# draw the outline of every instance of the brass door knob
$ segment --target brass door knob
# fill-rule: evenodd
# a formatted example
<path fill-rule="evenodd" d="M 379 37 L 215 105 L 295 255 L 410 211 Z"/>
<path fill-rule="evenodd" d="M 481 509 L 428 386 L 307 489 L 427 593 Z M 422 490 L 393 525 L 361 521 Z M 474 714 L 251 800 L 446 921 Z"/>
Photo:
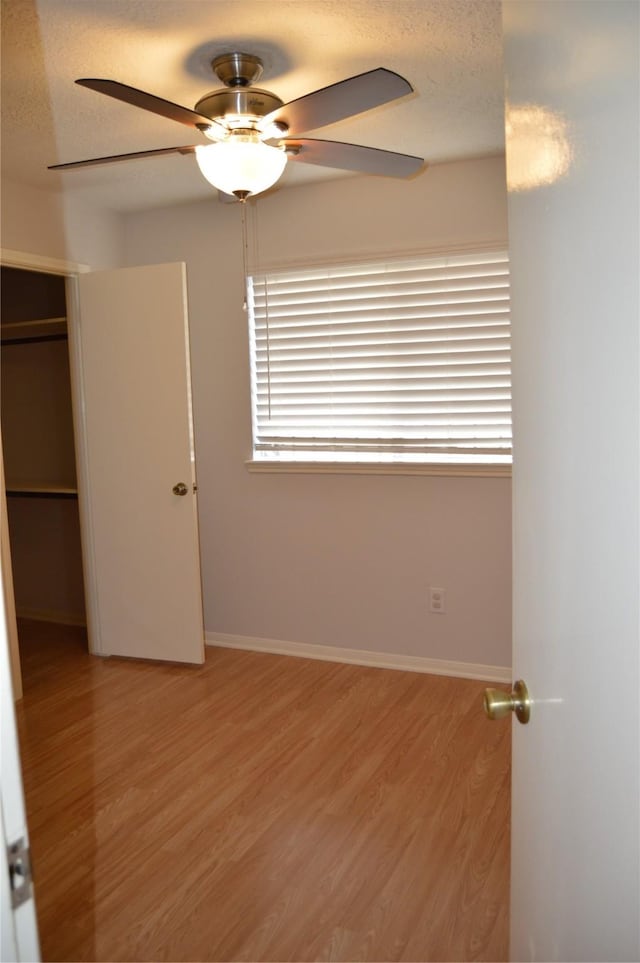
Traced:
<path fill-rule="evenodd" d="M 185 483 L 180 482 L 173 486 L 172 493 L 178 496 L 185 496 L 188 492 L 188 488 Z"/>
<path fill-rule="evenodd" d="M 511 694 L 492 688 L 486 689 L 484 695 L 484 710 L 490 720 L 500 719 L 514 712 L 519 722 L 525 724 L 529 722 L 531 702 L 526 684 L 521 679 L 514 683 Z"/>

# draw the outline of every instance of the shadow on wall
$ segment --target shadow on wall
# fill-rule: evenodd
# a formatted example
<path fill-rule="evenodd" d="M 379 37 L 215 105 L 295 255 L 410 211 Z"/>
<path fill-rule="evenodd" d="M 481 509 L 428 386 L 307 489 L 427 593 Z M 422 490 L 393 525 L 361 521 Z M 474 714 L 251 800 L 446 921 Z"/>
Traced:
<path fill-rule="evenodd" d="M 56 137 L 39 20 L 35 0 L 11 0 L 3 2 L 1 42 L 3 89 L 11 89 L 12 97 L 3 96 L 1 122 L 2 144 L 2 249 L 61 258 L 66 258 L 64 202 L 62 195 L 54 192 L 61 184 L 52 182 L 50 190 L 34 190 L 24 185 L 40 178 L 46 166 L 45 157 L 56 157 Z"/>
<path fill-rule="evenodd" d="M 1 60 L 3 93 L 1 125 L 2 143 L 2 184 L 1 239 L 4 264 L 15 263 L 24 266 L 25 257 L 13 261 L 10 252 L 97 267 L 115 267 L 119 261 L 119 227 L 116 215 L 82 199 L 78 183 L 70 184 L 60 175 L 46 168 L 59 157 L 59 134 L 50 82 L 52 58 L 58 56 L 58 50 L 47 51 L 35 0 L 2 0 Z"/>

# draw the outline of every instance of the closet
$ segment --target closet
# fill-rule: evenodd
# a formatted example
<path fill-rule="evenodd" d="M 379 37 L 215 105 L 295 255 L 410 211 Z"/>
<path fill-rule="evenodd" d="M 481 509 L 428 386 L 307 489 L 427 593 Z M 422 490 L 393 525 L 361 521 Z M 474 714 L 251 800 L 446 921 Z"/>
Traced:
<path fill-rule="evenodd" d="M 2 437 L 9 534 L 17 616 L 71 624 L 84 624 L 85 611 L 67 333 L 65 277 L 2 266 L 1 271 L 1 405 Z"/>
<path fill-rule="evenodd" d="M 186 270 L 182 262 L 107 270 L 73 272 L 67 277 L 2 266 L 2 423 L 5 483 L 15 607 L 19 616 L 66 624 L 86 624 L 91 654 L 201 664 L 205 658 L 188 330 Z"/>

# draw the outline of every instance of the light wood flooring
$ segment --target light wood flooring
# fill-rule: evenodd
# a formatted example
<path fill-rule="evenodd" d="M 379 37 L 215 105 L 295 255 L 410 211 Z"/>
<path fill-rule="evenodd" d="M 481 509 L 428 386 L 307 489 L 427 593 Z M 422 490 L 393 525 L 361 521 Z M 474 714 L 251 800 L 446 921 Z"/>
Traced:
<path fill-rule="evenodd" d="M 147 664 L 89 656 L 82 631 L 27 621 L 20 626 L 25 693 L 18 715 L 43 959 L 71 961 L 354 961 L 507 960 L 508 932 L 510 725 L 485 721 L 482 712 L 483 683 L 223 649 L 208 649 L 204 667 Z"/>

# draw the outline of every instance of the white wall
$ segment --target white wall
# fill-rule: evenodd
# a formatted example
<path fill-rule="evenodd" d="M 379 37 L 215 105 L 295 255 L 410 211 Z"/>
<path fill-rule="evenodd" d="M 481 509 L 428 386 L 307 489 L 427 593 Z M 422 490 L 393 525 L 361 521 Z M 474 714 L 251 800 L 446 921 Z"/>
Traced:
<path fill-rule="evenodd" d="M 239 205 L 222 205 L 214 195 L 210 201 L 126 216 L 124 252 L 128 265 L 184 259 L 187 263 L 189 292 L 206 631 L 502 666 L 510 665 L 510 480 L 505 478 L 458 478 L 419 476 L 249 474 L 244 463 L 252 450 L 246 317 L 242 309 L 243 287 Z M 487 159 L 436 166 L 412 182 L 393 182 L 375 178 L 352 178 L 278 191 L 258 203 L 259 255 L 262 262 L 337 258 L 507 239 L 504 160 Z M 447 588 L 447 615 L 428 614 L 428 585 Z"/>

